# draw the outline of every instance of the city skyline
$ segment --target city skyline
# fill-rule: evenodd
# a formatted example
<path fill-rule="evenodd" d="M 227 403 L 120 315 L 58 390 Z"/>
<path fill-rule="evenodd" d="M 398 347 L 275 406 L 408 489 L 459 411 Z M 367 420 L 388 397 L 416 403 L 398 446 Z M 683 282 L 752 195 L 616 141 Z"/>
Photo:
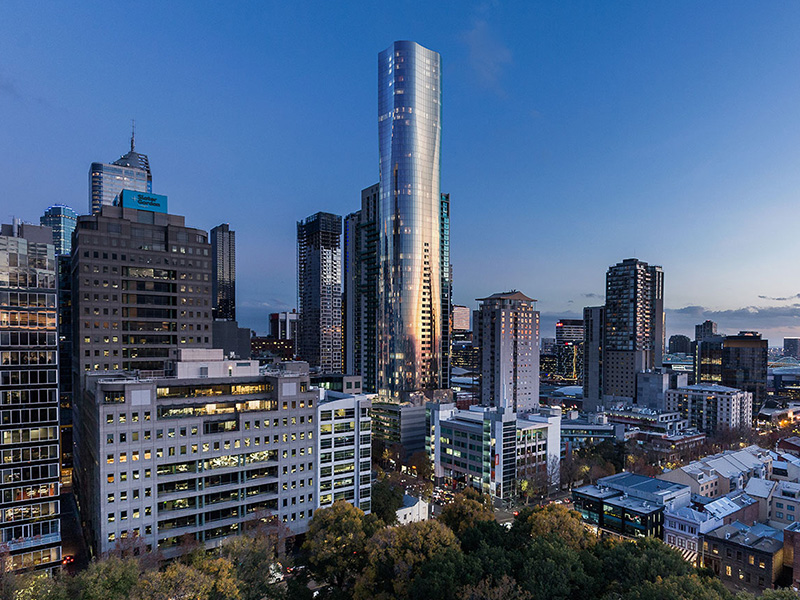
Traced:
<path fill-rule="evenodd" d="M 666 334 L 692 334 L 694 325 L 708 318 L 718 322 L 722 333 L 756 328 L 775 346 L 800 332 L 791 248 L 772 240 L 792 239 L 788 213 L 800 184 L 794 143 L 800 122 L 792 113 L 800 94 L 796 73 L 799 44 L 791 34 L 800 19 L 795 5 L 766 12 L 735 4 L 723 14 L 708 7 L 664 6 L 510 5 L 474 5 L 464 12 L 441 6 L 396 19 L 384 29 L 367 25 L 386 18 L 389 8 L 334 10 L 270 5 L 225 13 L 211 5 L 201 5 L 186 29 L 141 14 L 119 18 L 122 7 L 53 8 L 45 14 L 25 14 L 23 4 L 8 4 L 12 26 L 0 44 L 0 52 L 7 60 L 0 71 L 0 107 L 9 117 L 2 134 L 14 151 L 4 165 L 7 213 L 33 223 L 55 199 L 83 213 L 88 192 L 85 172 L 92 162 L 109 162 L 127 150 L 131 116 L 137 119 L 137 149 L 148 155 L 156 175 L 153 192 L 168 195 L 177 214 L 198 213 L 192 224 L 206 230 L 223 221 L 239 232 L 240 256 L 255 256 L 239 265 L 241 325 L 265 332 L 269 313 L 293 308 L 295 261 L 278 260 L 265 265 L 262 256 L 294 257 L 294 222 L 319 210 L 345 214 L 357 206 L 360 190 L 374 182 L 378 156 L 375 100 L 376 54 L 395 40 L 412 39 L 442 54 L 448 101 L 442 132 L 442 188 L 452 194 L 453 301 L 474 308 L 476 299 L 497 290 L 524 289 L 539 300 L 542 337 L 551 337 L 557 318 L 579 318 L 583 307 L 601 304 L 606 267 L 631 256 L 665 267 Z M 340 76 L 328 74 L 331 40 L 351 30 L 361 35 L 337 53 Z M 129 77 L 115 77 L 115 67 L 137 65 L 148 63 L 147 85 L 132 85 Z M 142 52 L 128 63 L 114 50 L 121 38 L 140 40 Z M 96 45 L 85 50 L 69 31 L 84 20 Z M 325 183 L 298 175 L 317 154 L 331 157 L 316 170 Z M 22 177 L 34 162 L 47 161 L 48 177 Z M 189 42 L 200 36 L 222 50 L 217 58 Z M 321 36 L 304 36 L 303 48 L 294 42 L 305 25 Z M 177 93 L 191 82 L 199 85 L 197 98 Z M 238 175 L 219 179 L 205 162 Z M 102 27 L 107 18 L 120 23 L 113 35 Z M 308 93 L 311 83 L 325 87 L 325 94 Z M 303 117 L 316 114 L 336 115 L 325 119 Z M 150 4 L 156 17 L 164 10 Z"/>

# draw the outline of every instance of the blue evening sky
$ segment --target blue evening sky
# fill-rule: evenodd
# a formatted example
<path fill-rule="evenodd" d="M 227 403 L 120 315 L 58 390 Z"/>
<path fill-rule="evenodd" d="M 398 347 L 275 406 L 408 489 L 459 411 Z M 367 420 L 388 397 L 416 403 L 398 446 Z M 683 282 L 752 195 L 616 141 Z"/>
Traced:
<path fill-rule="evenodd" d="M 759 329 L 777 346 L 784 335 L 800 335 L 799 193 L 800 181 L 800 4 L 793 2 L 292 2 L 6 2 L 0 3 L 0 220 L 17 216 L 34 222 L 48 204 L 59 202 L 87 211 L 89 163 L 113 161 L 127 150 L 131 117 L 137 120 L 137 150 L 150 155 L 155 193 L 168 194 L 171 212 L 186 215 L 190 225 L 207 229 L 226 221 L 237 231 L 239 323 L 265 332 L 268 313 L 296 306 L 295 222 L 319 210 L 346 214 L 358 208 L 361 189 L 377 181 L 377 54 L 396 39 L 412 39 L 442 54 L 444 107 L 441 187 L 451 194 L 454 302 L 475 306 L 474 299 L 514 287 L 539 300 L 545 337 L 552 336 L 554 319 L 578 315 L 583 306 L 602 303 L 606 267 L 632 255 L 664 267 L 668 334 L 687 333 L 704 318 L 717 319 L 723 332 Z"/>

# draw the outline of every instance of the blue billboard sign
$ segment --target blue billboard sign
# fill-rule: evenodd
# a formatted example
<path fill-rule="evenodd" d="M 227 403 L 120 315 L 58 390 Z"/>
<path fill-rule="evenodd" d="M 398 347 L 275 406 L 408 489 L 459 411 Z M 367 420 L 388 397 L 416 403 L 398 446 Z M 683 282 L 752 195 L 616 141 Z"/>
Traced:
<path fill-rule="evenodd" d="M 121 206 L 125 208 L 131 208 L 153 212 L 167 213 L 167 196 L 124 189 L 121 191 L 120 202 Z"/>

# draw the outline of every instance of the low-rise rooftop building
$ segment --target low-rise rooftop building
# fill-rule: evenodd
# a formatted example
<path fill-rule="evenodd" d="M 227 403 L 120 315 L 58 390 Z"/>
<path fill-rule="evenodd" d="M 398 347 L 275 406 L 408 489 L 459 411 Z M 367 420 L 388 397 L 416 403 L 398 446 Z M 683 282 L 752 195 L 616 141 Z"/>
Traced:
<path fill-rule="evenodd" d="M 757 446 L 750 446 L 741 450 L 733 450 L 705 457 L 681 467 L 662 473 L 658 478 L 691 486 L 692 493 L 714 498 L 743 488 L 752 477 L 767 479 L 772 475 L 772 458 L 769 452 Z"/>
<path fill-rule="evenodd" d="M 656 537 L 663 540 L 665 507 L 669 507 L 673 510 L 688 506 L 691 500 L 691 492 L 688 486 L 631 473 L 623 472 L 615 475 L 599 479 L 596 484 L 573 489 L 572 495 L 575 508 L 582 516 L 585 522 L 592 524 L 603 530 L 629 537 Z"/>
<path fill-rule="evenodd" d="M 760 523 L 750 526 L 737 521 L 718 528 L 702 535 L 702 558 L 703 566 L 712 569 L 729 589 L 736 591 L 742 590 L 757 594 L 764 590 L 773 588 L 782 580 L 784 557 L 784 532 Z"/>

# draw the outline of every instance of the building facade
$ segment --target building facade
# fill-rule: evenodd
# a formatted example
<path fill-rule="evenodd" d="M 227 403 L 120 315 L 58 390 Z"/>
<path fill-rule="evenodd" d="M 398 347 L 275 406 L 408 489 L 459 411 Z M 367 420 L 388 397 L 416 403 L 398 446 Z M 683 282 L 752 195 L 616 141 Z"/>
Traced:
<path fill-rule="evenodd" d="M 296 340 L 298 336 L 298 331 L 299 315 L 295 309 L 290 312 L 270 313 L 270 335 L 273 339 L 288 340 Z"/>
<path fill-rule="evenodd" d="M 186 535 L 212 548 L 227 536 L 238 534 L 250 523 L 272 516 L 291 534 L 304 533 L 317 505 L 316 417 L 319 391 L 310 387 L 306 363 L 283 363 L 281 370 L 260 372 L 257 361 L 224 361 L 221 350 L 182 350 L 172 378 L 146 378 L 98 373 L 88 376 L 85 395 L 80 404 L 81 418 L 75 465 L 82 515 L 94 553 L 102 556 L 115 548 L 118 542 L 136 536 L 151 549 L 158 548 L 167 559 L 179 553 L 179 539 Z"/>
<path fill-rule="evenodd" d="M 605 306 L 584 307 L 584 342 L 583 391 L 584 401 L 583 406 L 586 411 L 595 411 L 598 406 L 602 406 L 603 400 L 603 339 L 605 324 Z"/>
<path fill-rule="evenodd" d="M 663 540 L 665 506 L 673 509 L 688 506 L 691 498 L 691 492 L 688 486 L 669 482 L 627 472 L 622 473 L 598 479 L 597 484 L 573 489 L 572 496 L 575 508 L 582 516 L 585 522 L 602 530 L 628 537 L 655 537 Z"/>
<path fill-rule="evenodd" d="M 470 321 L 471 311 L 468 306 L 458 305 L 452 305 L 452 328 L 454 332 L 459 332 L 470 331 Z"/>
<path fill-rule="evenodd" d="M 695 326 L 695 341 L 701 341 L 711 337 L 717 336 L 717 323 L 710 320 L 707 320 L 702 323 Z"/>
<path fill-rule="evenodd" d="M 779 531 L 761 523 L 749 526 L 737 521 L 713 530 L 702 535 L 702 566 L 712 570 L 730 590 L 743 591 L 759 594 L 764 590 L 774 588 L 782 575 L 784 556 L 783 532 Z"/>
<path fill-rule="evenodd" d="M 430 404 L 428 411 L 429 432 L 427 439 L 431 459 L 434 465 L 434 478 L 438 485 L 446 484 L 456 487 L 470 487 L 496 498 L 509 500 L 515 495 L 517 474 L 516 437 L 516 414 L 507 409 L 473 406 L 466 410 L 458 410 L 454 404 Z"/>
<path fill-rule="evenodd" d="M 317 474 L 319 507 L 327 507 L 339 500 L 344 500 L 358 507 L 367 514 L 371 510 L 371 400 L 368 396 L 327 390 L 322 393 L 317 412 L 318 476 Z"/>
<path fill-rule="evenodd" d="M 120 194 L 123 189 L 152 193 L 152 176 L 148 156 L 135 152 L 135 139 L 132 134 L 130 151 L 112 163 L 92 163 L 89 172 L 89 186 L 90 190 L 89 207 L 90 214 L 97 214 L 103 206 L 111 206 L 116 203 Z"/>
<path fill-rule="evenodd" d="M 474 316 L 474 327 L 480 354 L 481 390 L 481 402 L 486 406 L 502 407 L 515 412 L 523 413 L 535 410 L 539 403 L 539 312 L 534 309 L 534 300 L 517 291 L 498 293 L 480 300 L 481 304 Z"/>
<path fill-rule="evenodd" d="M 377 381 L 378 257 L 378 198 L 380 187 L 377 183 L 361 191 L 361 209 L 347 216 L 344 221 L 343 296 L 344 366 L 345 373 L 362 376 L 365 391 L 377 392 Z"/>
<path fill-rule="evenodd" d="M 783 355 L 787 357 L 791 357 L 795 358 L 800 359 L 800 338 L 784 338 L 783 347 Z"/>
<path fill-rule="evenodd" d="M 8 553 L 8 565 L 11 570 L 54 569 L 61 561 L 59 409 L 58 382 L 56 257 L 50 228 L 18 223 L 2 226 L 0 233 L 0 374 L 0 401 L 2 405 L 1 448 L 3 463 L 0 503 L 2 546 Z"/>
<path fill-rule="evenodd" d="M 762 339 L 760 333 L 748 331 L 741 331 L 737 336 L 725 336 L 722 348 L 722 385 L 751 392 L 753 399 L 751 419 L 754 419 L 766 398 L 768 355 L 768 340 Z"/>
<path fill-rule="evenodd" d="M 672 354 L 678 353 L 691 354 L 691 340 L 688 336 L 682 335 L 674 335 L 669 338 L 669 353 Z"/>
<path fill-rule="evenodd" d="M 626 399 L 632 402 L 636 393 L 636 373 L 650 369 L 661 364 L 664 351 L 664 339 L 663 272 L 660 266 L 652 266 L 636 259 L 627 259 L 609 268 L 606 277 L 606 295 L 603 349 L 603 392 L 604 400 Z"/>
<path fill-rule="evenodd" d="M 211 229 L 210 233 L 212 264 L 212 297 L 213 301 L 212 314 L 214 319 L 236 321 L 236 269 L 235 246 L 235 233 L 226 222 Z"/>
<path fill-rule="evenodd" d="M 687 419 L 689 426 L 710 434 L 720 433 L 727 430 L 752 429 L 752 394 L 741 390 L 710 384 L 696 384 L 665 391 L 666 410 L 679 412 L 683 418 Z"/>
<path fill-rule="evenodd" d="M 699 384 L 704 383 L 722 385 L 722 374 L 723 344 L 726 336 L 716 335 L 706 335 L 701 339 L 696 340 L 692 345 L 693 357 L 693 369 L 694 383 Z"/>
<path fill-rule="evenodd" d="M 207 348 L 212 346 L 211 315 L 211 258 L 207 232 L 185 226 L 184 216 L 123 207 L 103 205 L 97 214 L 79 217 L 72 260 L 73 340 L 73 372 L 78 376 L 88 372 L 127 370 L 164 370 L 166 361 L 176 359 L 178 348 Z"/>
<path fill-rule="evenodd" d="M 342 219 L 337 215 L 319 212 L 297 223 L 298 259 L 298 294 L 299 334 L 298 355 L 313 367 L 320 367 L 324 373 L 343 372 L 342 347 L 342 300 L 341 241 Z"/>
<path fill-rule="evenodd" d="M 556 324 L 556 332 L 555 337 L 556 345 L 560 345 L 569 342 L 583 342 L 584 336 L 584 321 L 581 319 L 561 319 Z"/>
<path fill-rule="evenodd" d="M 388 396 L 398 397 L 404 392 L 447 387 L 447 381 L 442 381 L 443 365 L 443 323 L 442 306 L 448 293 L 442 290 L 442 281 L 449 275 L 443 272 L 443 203 L 440 186 L 442 92 L 440 55 L 413 42 L 399 40 L 380 53 L 378 63 L 378 112 L 380 177 L 378 207 L 379 232 L 378 259 L 378 390 Z"/>
<path fill-rule="evenodd" d="M 77 214 L 71 207 L 61 204 L 56 204 L 47 208 L 40 220 L 40 225 L 52 228 L 53 242 L 57 256 L 71 253 L 72 241 L 72 235 L 75 229 L 77 222 Z"/>

